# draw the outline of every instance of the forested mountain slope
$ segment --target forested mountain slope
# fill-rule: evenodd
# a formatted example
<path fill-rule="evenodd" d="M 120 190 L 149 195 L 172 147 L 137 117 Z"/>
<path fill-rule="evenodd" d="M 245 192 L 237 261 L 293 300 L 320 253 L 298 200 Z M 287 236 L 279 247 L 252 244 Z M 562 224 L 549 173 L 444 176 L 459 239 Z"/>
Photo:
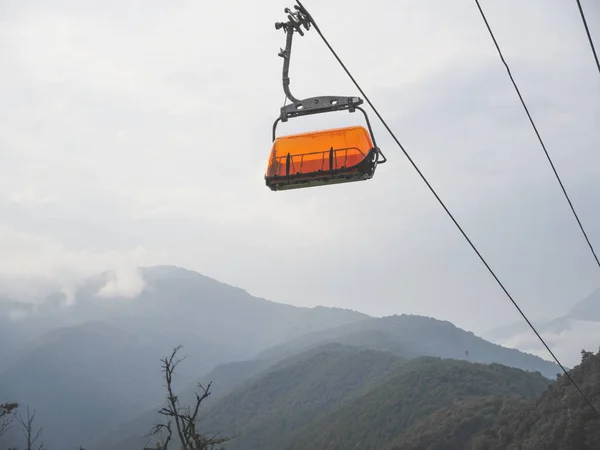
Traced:
<path fill-rule="evenodd" d="M 518 413 L 529 405 L 529 398 L 514 396 L 487 396 L 483 397 L 473 397 L 457 400 L 433 413 L 417 421 L 381 450 L 472 450 L 472 442 L 475 435 L 485 429 L 496 429 L 500 427 L 503 419 L 499 416 L 501 412 L 507 415 Z M 481 450 L 490 448 L 484 445 Z"/>
<path fill-rule="evenodd" d="M 470 357 L 492 362 L 496 356 L 506 359 L 506 349 L 483 341 L 472 334 L 459 329 L 450 323 L 417 316 L 393 316 L 380 319 L 367 319 L 356 323 L 317 333 L 310 333 L 287 343 L 268 350 L 260 354 L 260 359 L 241 361 L 220 366 L 213 372 L 199 378 L 203 383 L 214 381 L 213 394 L 203 406 L 206 407 L 238 384 L 278 363 L 287 364 L 300 353 L 306 355 L 313 351 L 320 351 L 324 345 L 348 345 L 359 348 L 388 352 L 404 358 L 413 358 L 422 356 L 415 351 L 456 355 L 465 343 L 475 349 L 475 355 Z M 119 443 L 118 449 L 125 448 L 122 444 L 134 436 L 143 436 L 156 420 L 157 405 L 138 417 L 107 433 L 92 449 L 106 448 L 116 442 Z M 531 355 L 523 354 L 516 350 L 511 350 L 507 352 L 513 363 L 522 365 L 529 369 L 539 364 L 547 369 L 546 376 L 550 371 L 551 364 Z M 195 383 L 178 391 L 182 399 L 192 399 Z M 491 355 L 482 354 L 484 349 L 491 349 Z"/>
<path fill-rule="evenodd" d="M 430 357 L 423 357 L 407 360 L 389 353 L 355 348 L 339 344 L 328 344 L 285 359 L 247 379 L 226 395 L 220 395 L 202 413 L 199 421 L 200 427 L 206 433 L 220 432 L 225 435 L 238 437 L 224 446 L 228 450 L 278 449 L 347 450 L 371 449 L 392 450 L 503 450 L 545 449 L 588 450 L 600 448 L 600 421 L 564 375 L 552 382 L 538 374 L 496 364 L 480 364 Z M 581 364 L 570 372 L 589 398 L 598 406 L 600 399 L 600 355 L 585 352 Z M 104 449 L 123 450 L 132 446 L 109 446 Z"/>
<path fill-rule="evenodd" d="M 562 375 L 556 382 L 551 383 L 541 396 L 535 398 L 497 397 L 470 398 L 454 402 L 417 422 L 398 437 L 386 450 L 514 450 L 537 449 L 562 450 L 592 450 L 600 448 L 600 419 L 566 376 Z M 600 405 L 600 355 L 583 351 L 582 363 L 569 372 L 585 394 L 598 409 Z"/>
<path fill-rule="evenodd" d="M 385 449 L 394 443 L 410 426 L 442 409 L 450 406 L 456 401 L 479 397 L 500 396 L 516 396 L 531 397 L 541 394 L 551 381 L 536 373 L 531 373 L 497 364 L 487 365 L 428 357 L 413 359 L 395 370 L 387 379 L 359 397 L 345 404 L 320 421 L 295 433 L 282 448 L 286 450 L 316 449 L 320 450 L 363 449 Z"/>
<path fill-rule="evenodd" d="M 302 427 L 317 422 L 336 407 L 358 396 L 371 386 L 375 385 L 404 363 L 403 359 L 388 352 L 381 352 L 338 345 L 333 345 L 309 351 L 278 363 L 261 376 L 243 384 L 205 410 L 199 418 L 203 429 L 210 433 L 214 432 L 240 436 L 226 445 L 227 450 L 256 450 L 281 449 L 285 440 Z"/>
<path fill-rule="evenodd" d="M 583 398 L 566 376 L 562 375 L 540 398 L 530 401 L 523 407 L 516 410 L 503 410 L 496 421 L 497 425 L 482 433 L 474 439 L 471 448 L 475 450 L 522 450 L 532 448 L 538 449 L 593 450 L 600 448 L 600 417 Z M 600 353 L 582 352 L 582 362 L 569 372 L 571 376 L 599 412 L 600 410 Z"/>

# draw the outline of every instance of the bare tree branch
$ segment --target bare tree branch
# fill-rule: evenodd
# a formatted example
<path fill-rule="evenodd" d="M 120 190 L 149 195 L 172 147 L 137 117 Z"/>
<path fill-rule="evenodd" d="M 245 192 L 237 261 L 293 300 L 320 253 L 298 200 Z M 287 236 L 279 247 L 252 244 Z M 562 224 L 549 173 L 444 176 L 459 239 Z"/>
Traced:
<path fill-rule="evenodd" d="M 19 405 L 16 403 L 6 403 L 4 404 L 0 404 L 0 437 L 9 429 L 16 414 Z"/>
<path fill-rule="evenodd" d="M 35 442 L 39 439 L 43 431 L 43 427 L 40 427 L 34 435 L 33 424 L 35 417 L 36 412 L 35 409 L 31 412 L 28 404 L 26 407 L 27 414 L 27 418 L 23 418 L 19 412 L 17 416 L 17 421 L 22 425 L 24 433 L 26 437 L 26 444 L 27 442 L 26 450 L 34 450 L 34 446 Z M 35 450 L 43 450 L 44 447 L 43 440 Z"/>
<path fill-rule="evenodd" d="M 164 450 L 167 449 L 169 445 L 172 438 L 172 434 L 171 421 L 166 424 L 156 424 L 153 429 L 150 435 L 156 435 L 161 434 L 163 430 L 167 430 L 167 436 L 166 440 L 162 444 L 158 441 L 156 449 Z"/>
<path fill-rule="evenodd" d="M 183 346 L 178 346 L 173 351 L 169 357 L 161 359 L 163 371 L 165 375 L 167 396 L 166 397 L 167 405 L 159 410 L 158 413 L 169 418 L 174 419 L 177 434 L 182 446 L 182 450 L 213 450 L 214 446 L 231 440 L 225 437 L 217 438 L 216 435 L 208 437 L 196 431 L 197 418 L 201 404 L 210 394 L 210 388 L 213 382 L 210 382 L 206 388 L 200 383 L 196 384 L 202 393 L 195 392 L 196 401 L 193 408 L 188 407 L 184 408 L 179 406 L 179 398 L 174 394 L 172 384 L 174 371 L 178 364 L 182 362 L 185 358 L 175 360 L 177 353 Z M 171 442 L 172 438 L 171 419 L 165 424 L 159 424 L 155 425 L 151 434 L 157 434 L 165 430 L 167 431 L 167 439 L 162 445 L 158 444 L 157 448 L 164 450 L 168 450 L 168 446 Z"/>
<path fill-rule="evenodd" d="M 172 377 L 175 369 L 182 360 L 182 358 L 174 362 L 173 361 L 177 353 L 183 346 L 179 345 L 173 351 L 170 357 L 162 359 L 163 365 L 163 372 L 165 373 L 166 385 L 168 396 L 167 395 L 168 408 L 163 408 L 164 415 L 175 417 L 177 432 L 182 443 L 185 445 L 186 441 L 182 429 L 181 422 L 179 417 L 178 398 L 173 392 L 172 387 Z"/>

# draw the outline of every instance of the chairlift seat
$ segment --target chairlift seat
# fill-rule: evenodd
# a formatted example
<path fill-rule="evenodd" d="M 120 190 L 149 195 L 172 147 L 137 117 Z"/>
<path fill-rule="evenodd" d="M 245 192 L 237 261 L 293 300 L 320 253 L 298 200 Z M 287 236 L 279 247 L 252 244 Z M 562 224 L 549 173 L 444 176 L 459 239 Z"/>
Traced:
<path fill-rule="evenodd" d="M 376 149 L 369 133 L 363 126 L 344 127 L 296 134 L 278 137 L 274 140 L 265 176 L 267 186 L 272 190 L 284 190 L 367 180 L 373 176 L 377 160 Z"/>

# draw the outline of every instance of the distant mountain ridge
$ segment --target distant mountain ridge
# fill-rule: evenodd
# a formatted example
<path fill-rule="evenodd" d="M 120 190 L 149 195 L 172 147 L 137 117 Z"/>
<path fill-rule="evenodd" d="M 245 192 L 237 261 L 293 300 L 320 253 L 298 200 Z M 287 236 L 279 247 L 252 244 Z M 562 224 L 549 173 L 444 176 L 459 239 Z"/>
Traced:
<path fill-rule="evenodd" d="M 480 364 L 429 357 L 421 357 L 410 361 L 394 370 L 383 382 L 378 383 L 361 395 L 346 402 L 322 420 L 313 423 L 290 436 L 282 450 L 299 450 L 304 449 L 337 450 L 353 448 L 387 449 L 414 425 L 440 410 L 462 400 L 494 396 L 507 397 L 534 397 L 541 394 L 551 382 L 540 375 L 496 364 Z M 447 446 L 422 447 L 448 450 Z"/>
<path fill-rule="evenodd" d="M 472 344 L 472 340 L 478 345 L 486 344 L 474 353 L 482 352 L 485 362 L 503 357 L 514 365 L 522 365 L 524 369 L 535 370 L 547 363 L 539 357 L 524 355 L 514 349 L 502 355 L 503 349 L 497 345 L 486 343 L 472 334 L 459 329 L 450 323 L 420 316 L 404 315 L 363 321 L 330 329 L 320 333 L 310 333 L 260 353 L 257 358 L 223 365 L 218 367 L 210 373 L 201 377 L 202 382 L 214 381 L 214 396 L 204 405 L 212 405 L 220 400 L 223 395 L 235 395 L 231 392 L 238 389 L 245 384 L 267 372 L 327 350 L 334 350 L 340 348 L 353 348 L 381 352 L 398 356 L 403 361 L 420 357 L 417 352 L 424 351 L 432 352 L 431 348 L 436 348 L 438 354 L 444 353 L 443 358 L 466 357 L 456 348 L 463 348 L 458 345 L 465 342 Z M 125 450 L 138 441 L 125 439 L 128 432 L 140 436 L 149 429 L 157 418 L 155 407 L 137 418 L 131 423 L 120 428 L 91 449 L 112 448 L 119 450 Z M 187 401 L 193 400 L 193 385 L 179 391 L 179 395 Z M 553 377 L 560 369 L 549 362 L 545 369 L 546 375 Z M 414 344 L 431 338 L 430 343 L 420 347 Z M 403 337 L 403 333 L 409 333 L 409 339 Z M 446 345 L 439 345 L 439 341 L 445 341 Z M 498 349 L 502 350 L 498 355 Z"/>
<path fill-rule="evenodd" d="M 357 448 L 376 448 L 384 450 L 521 450 L 533 448 L 595 449 L 600 441 L 600 421 L 565 376 L 553 381 L 533 373 L 496 364 L 481 364 L 442 358 L 422 357 L 406 360 L 386 352 L 354 348 L 341 344 L 326 344 L 288 358 L 258 373 L 214 401 L 202 413 L 199 423 L 205 433 L 238 436 L 224 447 L 228 450 L 298 450 L 308 448 L 318 450 L 341 450 Z M 570 373 L 591 399 L 600 397 L 600 354 L 588 353 L 582 356 L 583 362 Z M 140 445 L 141 433 L 138 438 L 91 448 L 95 450 L 126 450 Z"/>
<path fill-rule="evenodd" d="M 362 442 L 361 448 L 381 448 L 414 422 L 461 398 L 480 397 L 491 395 L 535 396 L 539 394 L 552 382 L 537 373 L 531 373 L 495 364 L 487 365 L 437 358 L 423 357 L 407 360 L 389 352 L 373 350 L 332 343 L 323 345 L 283 359 L 267 368 L 257 371 L 225 394 L 218 392 L 216 398 L 204 406 L 199 417 L 199 424 L 206 433 L 239 436 L 225 446 L 226 450 L 267 450 L 311 448 L 336 449 L 355 448 L 355 443 Z M 91 447 L 93 449 L 127 450 L 144 444 L 143 428 L 137 428 L 134 434 L 127 425 L 117 433 Z M 153 422 L 147 421 L 145 430 L 150 429 Z M 160 417 L 155 412 L 152 417 L 155 422 Z M 203 377 L 204 384 L 213 378 Z M 214 378 L 216 387 L 220 380 Z"/>
<path fill-rule="evenodd" d="M 574 305 L 569 311 L 567 315 L 568 317 L 576 319 L 592 321 L 600 321 L 600 288 L 598 288 L 582 300 Z"/>
<path fill-rule="evenodd" d="M 223 395 L 286 359 L 325 345 L 340 345 L 364 351 L 376 351 L 395 358 L 412 359 L 425 355 L 465 360 L 467 350 L 470 361 L 499 362 L 553 376 L 557 371 L 550 362 L 492 344 L 447 322 L 419 316 L 397 316 L 374 318 L 356 311 L 325 307 L 305 308 L 282 304 L 252 296 L 242 289 L 230 286 L 192 271 L 172 266 L 158 266 L 138 269 L 144 284 L 139 294 L 130 298 L 110 297 L 96 298 L 98 291 L 114 280 L 114 274 L 105 273 L 92 278 L 75 292 L 75 304 L 66 307 L 60 293 L 34 314 L 8 323 L 16 327 L 14 338 L 19 338 L 0 367 L 0 400 L 27 402 L 37 409 L 37 418 L 44 427 L 45 442 L 48 447 L 88 447 L 90 443 L 119 430 L 126 423 L 143 425 L 138 419 L 162 401 L 163 392 L 159 360 L 181 343 L 188 358 L 177 374 L 178 387 L 189 393 L 189 385 L 213 370 L 216 393 L 219 388 L 219 379 L 223 379 Z M 108 414 L 112 404 L 120 405 L 118 414 Z M 4 315 L 0 322 L 8 320 Z"/>
<path fill-rule="evenodd" d="M 402 314 L 380 318 L 366 319 L 358 322 L 304 335 L 269 349 L 258 355 L 259 358 L 266 358 L 287 353 L 301 351 L 326 342 L 353 343 L 359 335 L 368 336 L 373 340 L 365 347 L 391 351 L 402 356 L 409 357 L 417 355 L 468 360 L 472 362 L 497 363 L 532 371 L 539 371 L 548 378 L 553 378 L 561 368 L 554 363 L 533 355 L 491 343 L 446 321 L 442 321 L 428 317 Z"/>
<path fill-rule="evenodd" d="M 381 352 L 340 345 L 333 345 L 311 350 L 283 361 L 238 387 L 203 411 L 199 420 L 208 433 L 229 433 L 242 436 L 228 444 L 228 450 L 240 450 L 279 449 L 290 435 L 309 423 L 317 422 L 337 406 L 359 396 L 404 363 L 403 359 L 387 352 Z"/>

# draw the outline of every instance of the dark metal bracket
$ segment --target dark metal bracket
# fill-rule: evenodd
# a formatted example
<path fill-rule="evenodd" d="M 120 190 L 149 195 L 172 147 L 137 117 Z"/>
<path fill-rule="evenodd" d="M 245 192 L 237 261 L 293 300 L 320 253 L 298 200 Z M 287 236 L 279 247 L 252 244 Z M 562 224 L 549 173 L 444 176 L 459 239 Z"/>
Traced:
<path fill-rule="evenodd" d="M 339 96 L 322 96 L 303 99 L 299 99 L 293 96 L 289 88 L 290 83 L 289 70 L 292 46 L 292 41 L 294 33 L 298 33 L 304 37 L 304 32 L 301 27 L 308 31 L 311 25 L 311 18 L 307 11 L 300 5 L 294 5 L 295 12 L 286 7 L 284 10 L 288 18 L 288 22 L 278 22 L 274 25 L 276 29 L 283 29 L 286 34 L 286 45 L 285 49 L 281 49 L 278 55 L 284 59 L 282 74 L 282 79 L 283 89 L 287 98 L 292 103 L 282 107 L 280 117 L 282 122 L 286 122 L 288 118 L 302 116 L 319 113 L 346 110 L 350 112 L 354 112 L 356 107 L 362 104 L 363 100 L 357 97 Z"/>
<path fill-rule="evenodd" d="M 286 45 L 285 49 L 281 49 L 278 55 L 284 59 L 282 75 L 283 88 L 287 98 L 293 103 L 299 102 L 299 100 L 292 95 L 289 89 L 290 78 L 289 77 L 289 68 L 291 55 L 293 35 L 296 32 L 303 36 L 304 36 L 303 27 L 308 31 L 311 25 L 311 21 L 307 11 L 302 8 L 298 5 L 294 5 L 296 12 L 292 12 L 289 7 L 284 10 L 287 15 L 288 21 L 275 23 L 275 29 L 283 29 L 286 34 Z"/>
<path fill-rule="evenodd" d="M 317 113 L 337 111 L 348 110 L 353 113 L 356 108 L 362 104 L 363 100 L 357 97 L 327 96 L 318 96 L 296 101 L 297 102 L 281 107 L 281 119 L 284 123 L 289 118 L 308 115 Z"/>

